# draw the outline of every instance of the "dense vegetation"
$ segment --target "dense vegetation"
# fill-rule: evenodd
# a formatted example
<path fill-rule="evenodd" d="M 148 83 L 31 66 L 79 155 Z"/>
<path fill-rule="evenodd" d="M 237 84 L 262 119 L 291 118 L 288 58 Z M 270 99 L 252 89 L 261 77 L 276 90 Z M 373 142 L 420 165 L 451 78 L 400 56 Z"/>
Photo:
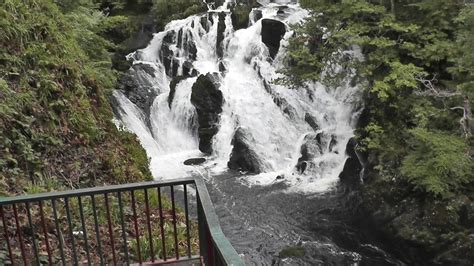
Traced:
<path fill-rule="evenodd" d="M 10 0 L 2 2 L 0 9 L 1 16 L 0 89 L 0 147 L 1 151 L 0 166 L 1 172 L 0 193 L 38 192 L 38 190 L 47 190 L 97 185 L 103 183 L 116 183 L 149 179 L 148 160 L 145 153 L 138 144 L 136 137 L 129 133 L 118 131 L 112 121 L 112 112 L 108 99 L 115 85 L 116 73 L 111 67 L 111 59 L 108 50 L 114 45 L 100 34 L 109 21 L 100 11 L 88 5 L 73 1 L 76 5 L 63 3 L 56 4 L 51 1 L 16 1 Z"/>
<path fill-rule="evenodd" d="M 133 134 L 117 130 L 112 121 L 112 112 L 109 99 L 121 70 L 129 69 L 124 55 L 147 44 L 153 30 L 162 28 L 169 20 L 186 16 L 203 9 L 204 3 L 194 0 L 165 1 L 161 0 L 117 0 L 111 1 L 89 0 L 30 1 L 8 0 L 0 4 L 1 29 L 0 76 L 0 170 L 0 194 L 32 192 L 70 187 L 92 186 L 104 183 L 117 183 L 144 180 L 151 178 L 148 168 L 148 159 Z M 148 22 L 152 26 L 148 30 L 149 36 L 136 36 Z M 139 43 L 134 42 L 134 38 L 141 39 Z"/>
<path fill-rule="evenodd" d="M 360 123 L 357 136 L 362 150 L 367 154 L 370 171 L 363 193 L 364 203 L 388 238 L 401 240 L 400 251 L 409 262 L 417 259 L 413 252 L 405 252 L 411 248 L 421 248 L 422 255 L 417 258 L 422 261 L 427 257 L 438 263 L 446 263 L 454 257 L 459 256 L 457 263 L 465 263 L 472 259 L 474 244 L 472 236 L 474 221 L 474 145 L 472 113 L 474 94 L 474 6 L 463 1 L 418 0 L 366 1 L 343 0 L 339 1 L 311 0 L 301 0 L 304 6 L 315 11 L 310 19 L 302 26 L 295 29 L 296 33 L 290 44 L 290 52 L 288 58 L 290 83 L 301 83 L 308 80 L 316 80 L 335 87 L 346 73 L 326 66 L 339 63 L 345 70 L 354 69 L 357 74 L 354 81 L 363 84 L 366 104 Z M 351 56 L 347 51 L 359 46 L 363 56 Z"/>
<path fill-rule="evenodd" d="M 60 190 L 150 180 L 151 175 L 148 169 L 148 158 L 134 134 L 119 130 L 113 122 L 113 114 L 109 99 L 122 71 L 128 69 L 129 64 L 124 58 L 125 54 L 146 45 L 155 29 L 161 29 L 169 20 L 192 14 L 204 5 L 196 0 L 181 0 L 172 2 L 160 0 L 7 0 L 0 2 L 0 115 L 0 196 Z M 178 234 L 180 253 L 185 253 L 183 211 L 178 210 Z M 165 229 L 171 230 L 170 201 L 164 198 Z M 100 231 L 106 232 L 104 204 L 98 200 Z M 75 227 L 80 228 L 77 202 L 74 198 L 70 203 Z M 142 258 L 149 261 L 151 252 L 146 244 L 149 239 L 141 235 Z M 167 254 L 172 255 L 174 251 L 172 233 L 167 233 Z M 30 231 L 37 230 L 21 222 L 26 242 L 31 241 Z M 4 265 L 6 253 L 5 240 L 0 243 L 0 264 Z M 120 209 L 116 205 L 112 206 L 114 230 L 119 230 L 116 212 Z M 129 246 L 132 258 L 138 253 L 137 241 L 130 241 Z M 83 202 L 86 217 L 91 217 L 91 201 L 87 200 Z M 23 205 L 18 205 L 19 220 L 25 222 L 26 210 Z M 158 211 L 156 197 L 151 190 L 150 194 L 153 212 Z M 85 222 L 89 232 L 94 232 L 94 224 L 91 218 Z M 51 244 L 54 248 L 58 243 L 56 236 L 50 233 Z M 196 249 L 196 234 L 192 229 L 192 250 Z M 58 202 L 59 217 L 64 217 L 64 206 Z M 51 207 L 45 202 L 45 215 L 50 218 Z M 155 254 L 161 254 L 161 244 L 154 243 Z M 152 213 L 153 224 L 159 224 L 159 215 Z M 66 236 L 67 223 L 63 218 L 61 228 Z M 137 203 L 143 205 L 143 195 L 137 193 Z M 105 241 L 102 249 L 110 251 L 111 246 Z M 140 231 L 145 232 L 145 222 L 140 222 Z M 43 243 L 42 233 L 33 236 Z M 83 239 L 77 236 L 76 240 L 81 248 Z M 32 224 L 40 224 L 39 218 L 35 216 Z M 71 246 L 66 243 L 66 253 L 70 254 Z M 6 216 L 11 217 L 11 209 L 6 208 Z M 93 238 L 90 247 L 95 249 L 96 245 Z M 40 246 L 40 253 L 45 254 L 45 247 Z M 110 195 L 111 202 L 117 199 L 114 195 Z M 130 201 L 129 196 L 124 196 L 124 201 Z M 98 258 L 93 253 L 93 259 L 96 263 Z M 54 254 L 57 263 L 59 254 Z M 115 247 L 119 253 L 122 247 Z M 110 262 L 111 256 L 104 258 Z"/>

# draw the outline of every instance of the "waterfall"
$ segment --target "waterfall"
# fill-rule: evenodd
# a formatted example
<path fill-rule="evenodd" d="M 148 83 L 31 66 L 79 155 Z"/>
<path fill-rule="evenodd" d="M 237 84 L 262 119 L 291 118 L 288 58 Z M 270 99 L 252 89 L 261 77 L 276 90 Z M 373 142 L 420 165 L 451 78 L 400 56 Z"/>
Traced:
<path fill-rule="evenodd" d="M 119 110 L 117 119 L 129 130 L 136 133 L 151 159 L 150 167 L 155 178 L 174 178 L 207 172 L 211 175 L 228 171 L 228 162 L 238 153 L 242 153 L 237 164 L 241 166 L 238 178 L 244 183 L 250 185 L 268 185 L 278 182 L 287 183 L 288 191 L 311 193 L 327 191 L 337 183 L 347 157 L 345 151 L 347 143 L 352 136 L 358 116 L 360 92 L 357 86 L 351 86 L 349 76 L 345 83 L 336 88 L 328 88 L 319 83 L 308 83 L 302 88 L 289 88 L 274 81 L 283 76 L 279 70 L 285 67 L 283 60 L 286 53 L 286 46 L 293 33 L 290 26 L 303 22 L 310 14 L 294 0 L 260 1 L 261 6 L 251 11 L 248 28 L 234 30 L 232 22 L 232 11 L 235 1 L 225 1 L 222 6 L 212 8 L 206 13 L 170 22 L 162 33 L 156 33 L 148 46 L 129 55 L 135 66 L 151 65 L 153 72 L 149 77 L 154 94 L 141 96 L 154 98 L 146 110 L 138 106 L 122 92 L 116 91 L 114 95 Z M 223 97 L 222 111 L 218 113 L 217 131 L 212 138 L 212 154 L 203 154 L 199 149 L 198 113 L 191 100 L 193 88 L 198 76 L 213 73 L 213 80 Z M 206 157 L 206 162 L 200 166 L 184 165 L 183 161 L 196 157 Z M 274 43 L 275 36 L 270 36 L 272 43 L 265 43 L 262 36 L 278 33 L 269 26 L 284 30 L 282 36 L 276 36 L 278 43 Z M 245 169 L 245 163 L 254 164 L 252 169 Z"/>

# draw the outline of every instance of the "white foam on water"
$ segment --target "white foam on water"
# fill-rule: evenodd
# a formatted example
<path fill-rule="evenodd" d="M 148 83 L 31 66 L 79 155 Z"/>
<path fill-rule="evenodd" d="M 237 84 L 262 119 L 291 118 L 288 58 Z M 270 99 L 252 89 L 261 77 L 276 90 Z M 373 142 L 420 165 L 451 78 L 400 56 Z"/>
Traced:
<path fill-rule="evenodd" d="M 346 159 L 345 150 L 348 140 L 353 136 L 361 91 L 348 82 L 337 88 L 328 88 L 318 83 L 310 83 L 304 88 L 290 88 L 273 82 L 283 76 L 278 71 L 285 67 L 283 63 L 289 38 L 292 36 L 291 25 L 301 23 L 310 14 L 293 1 L 261 1 L 262 18 L 283 21 L 288 30 L 284 37 L 278 54 L 274 60 L 270 58 L 268 49 L 261 39 L 262 20 L 253 20 L 248 28 L 234 31 L 229 10 L 230 0 L 223 5 L 206 14 L 207 20 L 198 15 L 169 23 L 163 32 L 155 34 L 149 46 L 128 56 L 136 62 L 153 65 L 156 73 L 154 82 L 160 93 L 151 107 L 149 120 L 152 127 L 146 127 L 143 112 L 119 92 L 113 93 L 122 108 L 121 121 L 128 129 L 136 133 L 151 159 L 150 167 L 155 178 L 173 178 L 206 172 L 213 174 L 225 172 L 232 150 L 232 140 L 238 127 L 244 132 L 245 142 L 255 153 L 263 173 L 256 175 L 241 175 L 242 182 L 249 185 L 268 185 L 280 182 L 288 184 L 287 192 L 314 193 L 330 190 L 338 181 Z M 183 164 L 186 159 L 205 156 L 200 152 L 195 109 L 190 101 L 191 89 L 197 78 L 186 78 L 177 85 L 171 108 L 168 103 L 169 83 L 173 78 L 166 72 L 162 54 L 165 40 L 170 32 L 175 32 L 168 48 L 173 53 L 179 76 L 183 73 L 185 63 L 190 61 L 194 70 L 201 74 L 219 72 L 219 63 L 227 68 L 216 77 L 225 100 L 220 116 L 218 133 L 213 138 L 213 155 L 206 156 L 207 162 L 200 166 L 187 166 Z M 307 141 L 306 136 L 319 133 L 322 145 L 320 152 L 311 159 L 311 169 L 302 174 L 295 167 L 301 155 L 301 147 Z M 219 58 L 216 45 L 218 38 L 219 11 L 225 11 L 223 47 L 223 58 Z M 196 49 L 196 58 L 190 57 L 189 48 L 177 44 L 190 41 Z M 316 133 L 305 119 L 308 114 L 312 115 L 319 128 Z M 282 5 L 286 5 L 283 15 L 277 13 Z M 332 138 L 336 143 L 330 144 Z"/>

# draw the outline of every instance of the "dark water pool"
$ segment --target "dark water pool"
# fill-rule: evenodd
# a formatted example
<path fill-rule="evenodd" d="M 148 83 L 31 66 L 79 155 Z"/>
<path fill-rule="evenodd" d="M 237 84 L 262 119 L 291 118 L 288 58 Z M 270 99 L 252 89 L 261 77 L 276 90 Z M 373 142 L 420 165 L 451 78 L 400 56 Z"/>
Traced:
<path fill-rule="evenodd" d="M 357 206 L 356 192 L 342 185 L 333 191 L 323 194 L 310 195 L 292 194 L 284 193 L 284 184 L 263 187 L 257 186 L 249 187 L 242 184 L 234 173 L 207 178 L 207 185 L 223 230 L 239 254 L 243 254 L 246 265 L 402 265 L 404 264 L 382 249 L 367 230 L 363 232 L 354 224 L 354 211 Z M 284 258 L 280 257 L 280 251 L 292 246 L 299 253 L 299 257 Z"/>

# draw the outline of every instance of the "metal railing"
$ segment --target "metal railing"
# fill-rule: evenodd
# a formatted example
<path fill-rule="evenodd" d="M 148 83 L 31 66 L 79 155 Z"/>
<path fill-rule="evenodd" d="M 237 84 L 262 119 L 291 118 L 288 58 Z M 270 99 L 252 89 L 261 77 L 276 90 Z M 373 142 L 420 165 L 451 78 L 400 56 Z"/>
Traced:
<path fill-rule="evenodd" d="M 207 189 L 202 179 L 185 178 L 161 182 L 157 181 L 83 189 L 61 192 L 55 192 L 4 198 L 0 198 L 0 220 L 1 224 L 0 253 L 0 264 L 25 265 L 72 265 L 97 265 L 163 264 L 170 263 L 192 265 L 244 265 L 241 259 L 222 232 Z M 2 249 L 7 258 L 1 259 Z"/>

